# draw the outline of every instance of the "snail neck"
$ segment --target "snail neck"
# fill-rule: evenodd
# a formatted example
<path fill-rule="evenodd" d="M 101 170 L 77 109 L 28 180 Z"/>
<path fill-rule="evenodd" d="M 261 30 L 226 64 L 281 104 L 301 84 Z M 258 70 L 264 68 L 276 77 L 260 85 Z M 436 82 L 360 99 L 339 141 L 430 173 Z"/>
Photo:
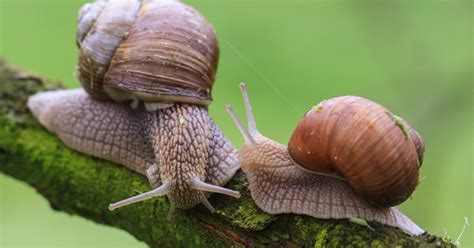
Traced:
<path fill-rule="evenodd" d="M 170 201 L 171 209 L 177 208 L 188 209 L 202 202 L 211 212 L 215 210 L 207 199 L 209 193 L 219 193 L 239 198 L 241 193 L 219 186 L 226 183 L 238 168 L 239 164 L 236 151 L 212 121 L 208 114 L 206 107 L 188 104 L 176 103 L 169 107 L 152 111 L 146 111 L 142 106 L 136 111 L 127 110 L 133 113 L 132 124 L 131 128 L 140 133 L 145 147 L 150 148 L 150 153 L 153 161 L 146 169 L 145 174 L 150 182 L 154 189 L 136 196 L 120 201 L 109 206 L 110 210 L 158 196 L 167 196 Z M 121 139 L 117 141 L 125 144 L 132 141 L 126 139 Z"/>
<path fill-rule="evenodd" d="M 322 172 L 312 171 L 305 168 L 294 161 L 288 152 L 287 146 L 279 143 L 266 137 L 261 135 L 254 137 L 256 145 L 248 144 L 244 145 L 241 149 L 240 154 L 243 163 L 241 167 L 244 171 L 255 169 L 257 167 L 269 167 L 292 166 L 296 165 L 301 170 L 312 174 L 324 176 L 334 178 L 343 181 L 347 181 L 339 174 L 335 173 L 331 174 Z"/>

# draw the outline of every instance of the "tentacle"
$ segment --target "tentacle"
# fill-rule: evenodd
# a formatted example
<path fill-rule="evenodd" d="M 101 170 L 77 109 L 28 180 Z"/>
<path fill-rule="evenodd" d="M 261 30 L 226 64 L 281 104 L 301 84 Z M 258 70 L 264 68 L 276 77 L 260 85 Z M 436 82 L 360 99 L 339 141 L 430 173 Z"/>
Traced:
<path fill-rule="evenodd" d="M 202 181 L 198 178 L 194 178 L 191 182 L 191 185 L 193 189 L 209 192 L 214 193 L 218 193 L 230 196 L 237 198 L 240 198 L 240 192 L 229 189 L 219 186 L 209 184 Z"/>
<path fill-rule="evenodd" d="M 170 221 L 172 217 L 176 210 L 176 207 L 172 204 L 170 202 L 170 207 L 168 211 L 166 219 L 169 221 L 169 219 Z"/>
<path fill-rule="evenodd" d="M 246 86 L 244 83 L 240 83 L 240 87 L 242 95 L 244 102 L 246 113 L 248 125 L 248 129 L 246 129 L 241 120 L 232 109 L 231 105 L 226 105 L 226 109 L 229 114 L 238 128 L 244 138 L 246 145 L 256 145 L 256 139 L 261 136 L 260 132 L 257 129 L 255 120 L 250 102 L 247 90 L 246 91 Z"/>
<path fill-rule="evenodd" d="M 212 213 L 216 212 L 215 211 L 214 207 L 212 205 L 208 200 L 204 194 L 203 194 L 201 203 Z"/>
<path fill-rule="evenodd" d="M 150 199 L 157 196 L 162 196 L 167 194 L 170 193 L 171 189 L 171 184 L 168 180 L 159 187 L 155 189 L 127 199 L 109 205 L 108 209 L 111 211 L 124 206 L 142 201 Z"/>
<path fill-rule="evenodd" d="M 250 133 L 252 137 L 260 136 L 261 135 L 257 129 L 256 124 L 251 105 L 249 99 L 248 92 L 247 92 L 245 83 L 241 82 L 240 85 L 241 92 L 244 100 L 244 104 L 245 106 L 248 124 L 248 128 Z"/>
<path fill-rule="evenodd" d="M 250 133 L 249 130 L 247 130 L 239 118 L 233 110 L 231 106 L 232 105 L 226 105 L 226 109 L 228 113 L 229 113 L 233 120 L 236 125 L 244 138 L 246 144 L 251 145 L 255 145 L 256 143 L 254 139 Z"/>

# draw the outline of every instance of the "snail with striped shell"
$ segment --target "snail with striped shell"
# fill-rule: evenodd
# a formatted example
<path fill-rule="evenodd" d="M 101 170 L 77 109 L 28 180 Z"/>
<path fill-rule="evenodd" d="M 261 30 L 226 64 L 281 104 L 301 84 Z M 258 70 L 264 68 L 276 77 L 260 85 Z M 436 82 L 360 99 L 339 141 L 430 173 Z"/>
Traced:
<path fill-rule="evenodd" d="M 212 101 L 211 92 L 218 64 L 219 50 L 214 30 L 201 14 L 191 7 L 176 0 L 147 0 L 142 3 L 136 0 L 112 0 L 107 2 L 99 1 L 82 6 L 79 14 L 77 41 L 80 51 L 77 74 L 84 89 L 66 90 L 39 93 L 29 98 L 28 107 L 40 122 L 50 131 L 54 133 L 68 146 L 80 152 L 121 164 L 147 177 L 154 190 L 109 205 L 110 210 L 157 196 L 167 196 L 172 208 L 190 208 L 202 202 L 209 210 L 214 211 L 207 198 L 211 192 L 224 194 L 239 198 L 241 193 L 222 187 L 240 167 L 237 152 L 208 115 L 207 106 Z"/>
<path fill-rule="evenodd" d="M 245 143 L 238 153 L 242 162 L 241 167 L 247 177 L 252 197 L 260 208 L 271 214 L 289 213 L 304 214 L 323 219 L 346 219 L 357 218 L 397 227 L 413 235 L 423 234 L 423 230 L 392 206 L 399 204 L 410 196 L 418 183 L 418 171 L 422 161 L 424 146 L 420 136 L 402 119 L 394 115 L 381 105 L 360 97 L 347 96 L 335 98 L 322 102 L 308 111 L 297 126 L 290 140 L 288 147 L 261 135 L 257 129 L 245 85 L 241 84 L 248 122 L 247 130 L 228 104 L 227 109 L 244 138 Z"/>

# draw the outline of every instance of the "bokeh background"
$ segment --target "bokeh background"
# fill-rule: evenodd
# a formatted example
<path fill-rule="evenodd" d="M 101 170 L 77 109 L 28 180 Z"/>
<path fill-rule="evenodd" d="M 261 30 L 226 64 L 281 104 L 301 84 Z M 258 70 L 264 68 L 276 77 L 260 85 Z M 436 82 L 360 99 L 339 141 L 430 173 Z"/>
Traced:
<path fill-rule="evenodd" d="M 221 55 L 217 80 L 213 93 L 215 100 L 210 108 L 211 115 L 236 146 L 242 145 L 242 139 L 224 109 L 224 104 L 231 103 L 240 115 L 244 114 L 238 83 L 243 81 L 247 83 L 258 126 L 262 133 L 282 143 L 286 143 L 299 119 L 309 107 L 324 99 L 347 94 L 363 96 L 381 103 L 410 122 L 422 135 L 426 143 L 425 161 L 421 171 L 422 182 L 411 199 L 401 205 L 400 209 L 426 230 L 442 236 L 446 235 L 456 240 L 466 217 L 473 221 L 473 51 L 473 1 L 402 0 L 376 1 L 252 1 L 188 0 L 213 23 L 220 41 Z M 78 51 L 74 42 L 77 11 L 86 0 L 0 0 L 0 55 L 10 62 L 64 83 L 69 87 L 79 87 L 74 71 Z M 0 247 L 146 247 L 123 231 L 100 225 L 84 219 L 51 210 L 46 200 L 22 182 L 0 175 Z M 474 247 L 472 225 L 460 241 L 463 247 Z"/>

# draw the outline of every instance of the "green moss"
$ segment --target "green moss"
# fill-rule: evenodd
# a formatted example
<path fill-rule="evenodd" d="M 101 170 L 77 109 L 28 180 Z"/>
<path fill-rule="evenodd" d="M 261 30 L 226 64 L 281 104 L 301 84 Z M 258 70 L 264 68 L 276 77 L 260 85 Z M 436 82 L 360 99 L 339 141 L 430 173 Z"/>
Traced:
<path fill-rule="evenodd" d="M 276 218 L 275 216 L 266 213 L 259 209 L 250 198 L 241 198 L 243 200 L 237 201 L 233 204 L 229 204 L 220 209 L 215 212 L 220 215 L 226 219 L 234 225 L 235 225 L 246 230 L 262 230 Z"/>
<path fill-rule="evenodd" d="M 275 242 L 278 242 L 280 238 L 279 237 L 278 235 L 274 233 L 274 234 L 271 235 L 271 240 Z"/>
<path fill-rule="evenodd" d="M 384 244 L 379 241 L 379 240 L 375 240 L 371 242 L 370 247 L 373 248 L 381 248 L 385 247 L 382 245 Z"/>
<path fill-rule="evenodd" d="M 316 236 L 314 248 L 323 248 L 324 246 L 325 240 L 326 242 L 327 233 L 327 229 L 324 229 Z"/>

